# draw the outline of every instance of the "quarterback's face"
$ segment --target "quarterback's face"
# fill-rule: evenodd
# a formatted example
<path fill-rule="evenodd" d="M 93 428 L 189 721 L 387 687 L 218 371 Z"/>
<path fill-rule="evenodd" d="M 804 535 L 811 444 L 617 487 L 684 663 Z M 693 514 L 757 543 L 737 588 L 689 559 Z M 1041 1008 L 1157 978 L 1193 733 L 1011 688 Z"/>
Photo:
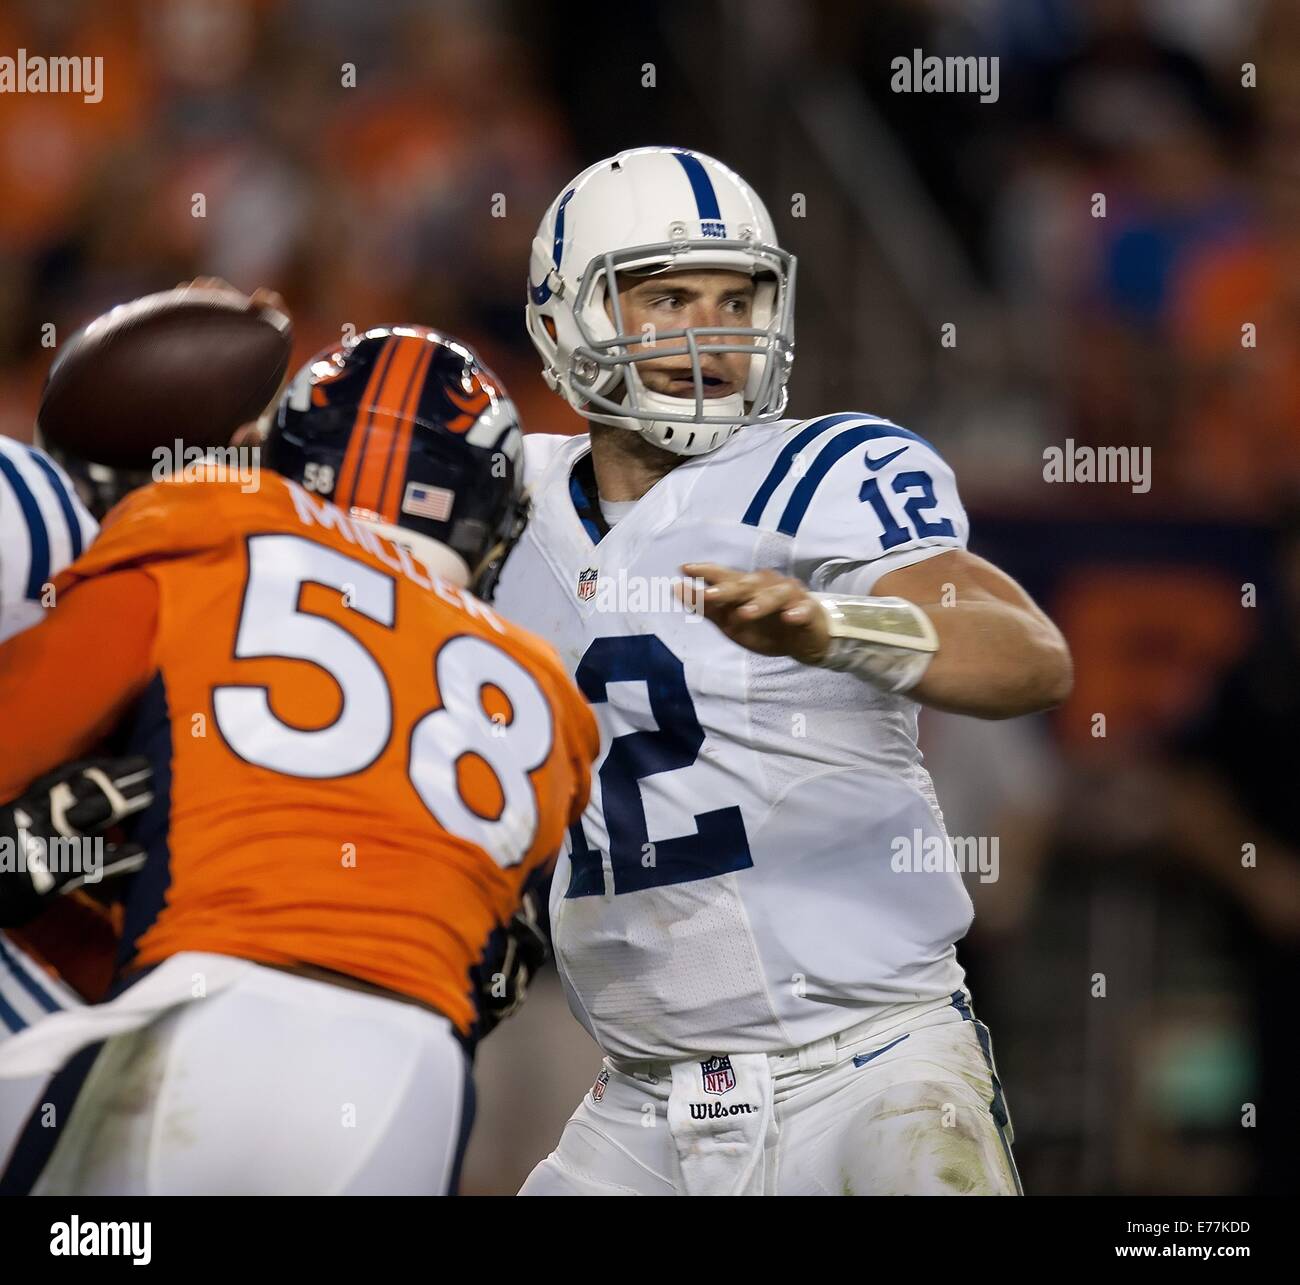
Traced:
<path fill-rule="evenodd" d="M 621 273 L 616 281 L 625 332 L 642 335 L 643 348 L 654 348 L 657 334 L 696 327 L 751 327 L 755 285 L 748 275 L 719 269 L 665 273 L 647 277 Z M 636 363 L 643 382 L 653 392 L 676 397 L 693 398 L 695 394 L 691 360 L 688 354 L 680 353 Z M 704 398 L 718 398 L 742 391 L 752 357 L 743 353 L 703 353 L 700 358 Z M 681 347 L 681 339 L 666 339 L 663 346 L 669 350 Z M 719 342 L 737 342 L 732 338 L 718 336 Z M 607 301 L 606 308 L 612 319 L 612 304 Z"/>

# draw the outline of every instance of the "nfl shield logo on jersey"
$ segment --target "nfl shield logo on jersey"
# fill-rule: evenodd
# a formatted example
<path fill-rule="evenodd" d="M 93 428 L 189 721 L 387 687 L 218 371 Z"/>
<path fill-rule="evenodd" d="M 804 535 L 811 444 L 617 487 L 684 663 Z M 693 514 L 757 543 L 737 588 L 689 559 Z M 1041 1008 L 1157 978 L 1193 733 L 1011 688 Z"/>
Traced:
<path fill-rule="evenodd" d="M 610 1078 L 608 1070 L 603 1069 L 599 1072 L 591 1089 L 591 1096 L 593 1101 L 597 1102 L 601 1101 L 604 1095 L 606 1086 Z"/>
<path fill-rule="evenodd" d="M 598 571 L 594 568 L 589 568 L 579 572 L 577 580 L 577 594 L 580 601 L 588 601 L 594 596 L 597 587 Z"/>
<path fill-rule="evenodd" d="M 716 1096 L 722 1096 L 736 1086 L 735 1075 L 728 1056 L 715 1056 L 700 1063 L 704 1092 Z"/>

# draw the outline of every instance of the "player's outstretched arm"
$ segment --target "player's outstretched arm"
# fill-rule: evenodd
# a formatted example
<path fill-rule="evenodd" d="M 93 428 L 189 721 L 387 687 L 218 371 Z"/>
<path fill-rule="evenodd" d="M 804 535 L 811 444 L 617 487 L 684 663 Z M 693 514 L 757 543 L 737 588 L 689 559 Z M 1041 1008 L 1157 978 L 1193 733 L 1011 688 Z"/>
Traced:
<path fill-rule="evenodd" d="M 1072 687 L 1072 665 L 1067 645 L 1057 628 L 1015 581 L 988 562 L 963 550 L 951 550 L 885 575 L 875 584 L 872 599 L 901 599 L 904 609 L 911 603 L 934 627 L 918 681 L 902 686 L 891 679 L 899 670 L 888 663 L 888 645 L 873 645 L 873 653 L 883 659 L 878 676 L 863 674 L 888 690 L 903 691 L 925 705 L 982 718 L 1007 718 L 1046 709 L 1063 702 Z M 822 600 L 799 581 L 769 570 L 746 573 L 712 564 L 687 564 L 682 571 L 707 585 L 695 605 L 736 643 L 764 655 L 787 655 L 808 664 L 825 665 L 833 649 L 832 620 Z"/>
<path fill-rule="evenodd" d="M 39 623 L 0 644 L 0 720 L 5 728 L 5 752 L 0 757 L 0 799 L 16 797 L 33 780 L 65 763 L 89 755 L 146 686 L 153 671 L 152 651 L 157 619 L 157 591 L 153 579 L 143 570 L 126 569 L 90 576 L 60 590 L 58 605 Z"/>
<path fill-rule="evenodd" d="M 877 595 L 901 597 L 920 606 L 934 625 L 940 645 L 920 682 L 908 693 L 921 703 L 952 712 L 992 719 L 1008 718 L 1052 708 L 1066 700 L 1073 686 L 1073 667 L 1069 649 L 1059 630 L 1016 581 L 989 562 L 964 550 L 952 550 L 882 576 L 872 591 Z"/>

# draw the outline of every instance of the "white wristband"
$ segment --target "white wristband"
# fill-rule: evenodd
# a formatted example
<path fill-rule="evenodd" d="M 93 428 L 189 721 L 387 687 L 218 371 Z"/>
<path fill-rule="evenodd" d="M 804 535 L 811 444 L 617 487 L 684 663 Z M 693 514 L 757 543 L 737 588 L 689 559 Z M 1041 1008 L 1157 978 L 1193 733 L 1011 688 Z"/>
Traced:
<path fill-rule="evenodd" d="M 921 681 L 939 646 L 937 633 L 927 613 L 915 604 L 899 597 L 846 597 L 829 594 L 813 594 L 826 612 L 831 640 L 827 652 L 818 665 L 831 670 L 854 673 L 890 693 L 903 693 Z"/>

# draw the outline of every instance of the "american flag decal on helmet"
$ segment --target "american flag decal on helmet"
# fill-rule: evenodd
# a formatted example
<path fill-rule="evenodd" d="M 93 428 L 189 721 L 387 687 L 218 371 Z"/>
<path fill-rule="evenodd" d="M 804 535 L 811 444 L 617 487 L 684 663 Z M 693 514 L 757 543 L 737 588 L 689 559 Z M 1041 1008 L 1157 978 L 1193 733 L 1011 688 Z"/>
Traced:
<path fill-rule="evenodd" d="M 426 518 L 436 521 L 446 521 L 450 515 L 455 495 L 452 490 L 412 482 L 407 485 L 401 507 L 401 511 L 413 516 Z"/>

